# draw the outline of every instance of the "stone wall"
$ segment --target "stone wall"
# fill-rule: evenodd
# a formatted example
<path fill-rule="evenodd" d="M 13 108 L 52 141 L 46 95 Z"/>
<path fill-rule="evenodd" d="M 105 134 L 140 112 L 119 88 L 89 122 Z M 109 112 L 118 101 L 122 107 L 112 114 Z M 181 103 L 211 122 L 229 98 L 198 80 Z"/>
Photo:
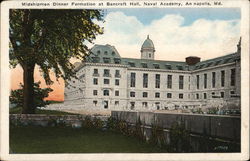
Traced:
<path fill-rule="evenodd" d="M 77 127 L 81 127 L 82 125 L 82 123 L 85 119 L 87 115 L 53 115 L 35 114 L 10 114 L 9 120 L 10 118 L 10 123 L 17 124 L 19 123 L 23 125 L 27 125 L 29 124 L 43 126 L 48 126 L 49 124 L 58 123 L 58 124 L 61 123 L 65 124 L 66 126 Z M 96 118 L 106 122 L 108 118 L 108 116 L 89 116 L 91 120 L 92 119 Z"/>
<path fill-rule="evenodd" d="M 158 125 L 162 127 L 168 131 L 175 123 L 183 124 L 188 131 L 192 134 L 202 136 L 208 136 L 213 138 L 236 142 L 240 143 L 241 129 L 241 118 L 238 116 L 232 116 L 210 115 L 188 114 L 159 113 L 147 112 L 139 112 L 119 111 L 112 111 L 111 116 L 120 120 L 125 120 L 126 122 L 135 124 L 139 119 L 143 125 L 150 126 L 154 124 Z"/>

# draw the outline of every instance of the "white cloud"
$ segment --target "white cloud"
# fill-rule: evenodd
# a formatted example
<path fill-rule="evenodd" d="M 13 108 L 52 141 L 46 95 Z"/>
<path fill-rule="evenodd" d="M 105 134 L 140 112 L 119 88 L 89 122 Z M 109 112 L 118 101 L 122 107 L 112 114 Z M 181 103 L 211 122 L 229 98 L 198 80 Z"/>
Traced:
<path fill-rule="evenodd" d="M 170 60 L 183 61 L 188 56 L 193 55 L 201 57 L 203 60 L 231 53 L 236 51 L 236 46 L 239 39 L 240 20 L 213 20 L 199 19 L 188 26 L 183 26 L 184 21 L 184 17 L 177 15 L 166 15 L 160 19 L 152 21 L 150 25 L 145 25 L 139 21 L 135 16 L 127 16 L 121 12 L 111 12 L 106 16 L 105 21 L 102 25 L 104 28 L 104 34 L 97 37 L 96 44 L 107 44 L 114 45 L 117 49 L 122 57 L 129 57 L 140 58 L 140 48 L 148 33 L 153 41 L 156 49 L 155 55 L 156 59 Z"/>

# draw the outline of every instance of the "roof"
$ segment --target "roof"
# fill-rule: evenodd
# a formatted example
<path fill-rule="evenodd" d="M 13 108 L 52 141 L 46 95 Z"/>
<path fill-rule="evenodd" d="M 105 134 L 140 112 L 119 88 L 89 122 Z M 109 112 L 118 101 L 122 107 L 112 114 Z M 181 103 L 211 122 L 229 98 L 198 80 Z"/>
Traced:
<path fill-rule="evenodd" d="M 212 67 L 225 64 L 230 63 L 236 62 L 235 61 L 240 59 L 240 55 L 236 53 L 232 53 L 232 54 L 225 55 L 220 57 L 215 58 L 203 61 L 202 61 L 198 63 L 194 66 L 193 65 L 192 70 L 204 69 L 205 68 Z"/>
<path fill-rule="evenodd" d="M 150 37 L 148 35 L 147 38 L 144 42 L 142 46 L 142 48 L 154 48 L 154 45 L 152 40 L 148 38 Z"/>
<path fill-rule="evenodd" d="M 125 58 L 121 58 L 118 52 L 115 48 L 116 47 L 106 44 L 108 45 L 96 45 L 91 49 L 91 53 L 86 60 L 86 62 L 96 63 L 100 63 L 117 64 L 125 65 L 131 68 L 138 68 L 159 69 L 170 70 L 191 71 L 211 67 L 224 64 L 229 63 L 235 62 L 235 60 L 240 59 L 240 55 L 235 53 L 230 54 L 212 59 L 206 60 L 207 61 L 202 61 L 194 65 L 189 65 L 184 61 L 174 61 L 152 60 L 147 59 Z"/>

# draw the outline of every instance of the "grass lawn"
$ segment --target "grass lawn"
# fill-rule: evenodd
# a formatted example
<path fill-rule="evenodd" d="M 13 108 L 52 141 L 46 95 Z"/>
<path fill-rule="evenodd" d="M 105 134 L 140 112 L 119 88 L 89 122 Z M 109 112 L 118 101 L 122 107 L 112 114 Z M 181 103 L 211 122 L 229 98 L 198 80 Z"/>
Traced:
<path fill-rule="evenodd" d="M 10 127 L 10 148 L 13 153 L 144 153 L 167 152 L 159 148 L 154 145 L 149 144 L 132 137 L 125 136 L 121 134 L 115 132 L 109 131 L 105 131 L 94 129 L 87 129 L 83 128 L 77 129 L 73 129 L 69 127 L 47 127 L 30 126 L 26 127 Z"/>
<path fill-rule="evenodd" d="M 36 109 L 36 114 L 43 114 L 58 115 L 69 115 L 67 114 L 71 115 L 75 115 L 72 113 L 65 112 L 61 111 L 51 110 L 46 110 Z M 10 114 L 20 114 L 21 112 L 21 108 L 19 107 L 13 107 L 15 108 L 10 108 L 9 111 Z"/>

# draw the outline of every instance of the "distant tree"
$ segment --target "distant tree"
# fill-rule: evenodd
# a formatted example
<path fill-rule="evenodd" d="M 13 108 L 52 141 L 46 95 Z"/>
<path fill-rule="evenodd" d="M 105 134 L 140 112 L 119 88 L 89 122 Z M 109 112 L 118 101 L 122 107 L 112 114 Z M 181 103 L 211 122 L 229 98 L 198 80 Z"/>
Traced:
<path fill-rule="evenodd" d="M 44 100 L 44 98 L 48 97 L 50 92 L 54 91 L 50 88 L 40 88 L 40 82 L 36 82 L 38 83 L 34 83 L 34 107 L 44 107 L 50 103 L 49 101 Z M 21 89 L 11 90 L 10 101 L 13 105 L 14 103 L 16 107 L 23 107 L 23 98 L 24 100 L 23 93 L 23 89 L 24 85 L 22 84 L 20 84 Z"/>
<path fill-rule="evenodd" d="M 86 42 L 92 43 L 98 34 L 102 34 L 103 30 L 100 26 L 93 22 L 96 21 L 103 21 L 103 15 L 101 10 L 83 10 L 77 9 L 73 10 L 57 9 L 56 10 L 50 9 L 45 10 L 43 9 L 11 9 L 9 20 L 10 26 L 9 30 L 10 48 L 9 54 L 11 67 L 15 68 L 17 64 L 20 64 L 23 70 L 23 104 L 22 113 L 35 113 L 34 98 L 34 70 L 36 65 L 38 65 L 47 85 L 54 83 L 50 78 L 49 72 L 54 72 L 57 79 L 61 77 L 66 80 L 75 75 L 73 63 L 69 62 L 71 58 L 83 59 L 89 52 Z"/>

